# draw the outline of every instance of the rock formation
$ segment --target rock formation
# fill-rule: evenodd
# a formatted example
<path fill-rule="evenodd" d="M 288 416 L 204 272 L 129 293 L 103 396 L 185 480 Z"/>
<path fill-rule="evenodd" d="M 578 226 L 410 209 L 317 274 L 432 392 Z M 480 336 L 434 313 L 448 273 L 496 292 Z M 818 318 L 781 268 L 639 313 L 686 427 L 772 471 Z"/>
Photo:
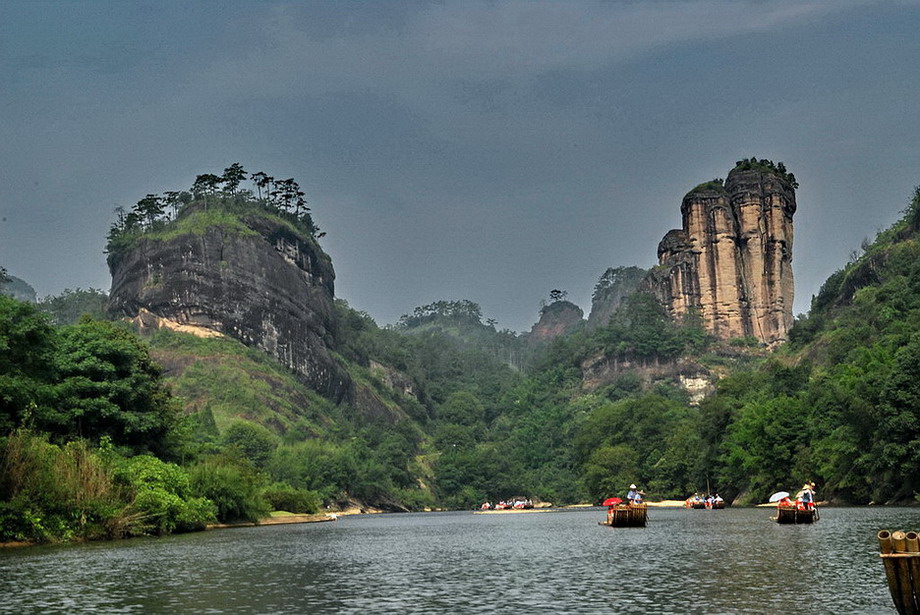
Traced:
<path fill-rule="evenodd" d="M 596 284 L 592 299 L 591 311 L 587 321 L 587 326 L 592 329 L 605 326 L 609 323 L 611 317 L 619 308 L 627 298 L 635 292 L 646 275 L 647 271 L 638 267 L 624 267 L 608 268 Z"/>
<path fill-rule="evenodd" d="M 330 259 L 314 241 L 278 220 L 252 212 L 241 217 L 244 229 L 213 225 L 199 231 L 160 238 L 143 236 L 126 252 L 110 262 L 112 277 L 109 308 L 111 312 L 132 318 L 146 310 L 158 317 L 178 324 L 218 331 L 271 354 L 292 370 L 313 389 L 334 401 L 351 400 L 354 386 L 346 370 L 335 360 L 330 351 L 335 348 L 334 273 Z M 182 215 L 194 215 L 194 210 Z"/>
<path fill-rule="evenodd" d="M 532 340 L 539 341 L 548 341 L 560 335 L 572 332 L 584 323 L 584 313 L 577 305 L 565 300 L 561 300 L 542 307 L 539 321 L 533 325 L 530 334 Z"/>
<path fill-rule="evenodd" d="M 36 292 L 33 287 L 23 280 L 14 276 L 8 275 L 8 280 L 5 282 L 0 282 L 0 294 L 9 296 L 19 301 L 31 303 L 37 303 L 37 297 Z"/>
<path fill-rule="evenodd" d="M 709 330 L 720 339 L 752 337 L 769 346 L 785 341 L 793 320 L 792 310 L 794 289 L 792 268 L 793 218 L 796 209 L 794 176 L 766 161 L 752 163 L 745 161 L 730 172 L 725 182 L 714 181 L 697 187 L 685 196 L 681 207 L 682 229 L 668 231 L 658 247 L 659 264 L 643 282 L 642 289 L 653 292 L 676 320 L 691 312 L 698 313 Z"/>

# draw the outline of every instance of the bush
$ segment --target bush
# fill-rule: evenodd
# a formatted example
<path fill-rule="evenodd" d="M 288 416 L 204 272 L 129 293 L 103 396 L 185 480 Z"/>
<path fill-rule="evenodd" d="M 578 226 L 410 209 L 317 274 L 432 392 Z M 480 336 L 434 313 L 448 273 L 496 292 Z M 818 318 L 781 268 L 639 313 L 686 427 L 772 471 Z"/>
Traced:
<path fill-rule="evenodd" d="M 270 505 L 262 495 L 262 480 L 250 467 L 225 458 L 214 457 L 192 468 L 190 474 L 192 490 L 198 496 L 208 498 L 216 505 L 218 521 L 225 522 L 249 521 L 256 522 L 270 513 Z"/>
<path fill-rule="evenodd" d="M 310 490 L 296 488 L 286 483 L 278 482 L 267 487 L 262 494 L 273 510 L 295 513 L 314 514 L 320 509 L 320 497 L 318 493 Z"/>
<path fill-rule="evenodd" d="M 124 460 L 119 469 L 119 478 L 134 489 L 134 496 L 131 508 L 138 518 L 130 533 L 147 533 L 166 534 L 177 532 L 200 530 L 217 519 L 217 508 L 214 503 L 204 498 L 193 496 L 189 476 L 183 468 L 148 455 L 143 455 Z"/>

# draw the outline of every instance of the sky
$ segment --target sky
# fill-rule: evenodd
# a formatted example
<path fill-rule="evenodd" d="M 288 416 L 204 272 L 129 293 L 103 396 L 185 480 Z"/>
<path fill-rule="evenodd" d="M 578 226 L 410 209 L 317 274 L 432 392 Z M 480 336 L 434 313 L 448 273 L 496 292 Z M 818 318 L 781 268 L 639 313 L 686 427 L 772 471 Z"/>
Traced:
<path fill-rule="evenodd" d="M 439 300 L 472 300 L 503 329 L 529 331 L 551 289 L 561 289 L 588 314 L 594 285 L 608 267 L 657 265 L 656 246 L 667 231 L 680 226 L 681 197 L 699 183 L 726 176 L 737 160 L 752 156 L 783 162 L 798 180 L 793 267 L 796 280 L 795 314 L 805 313 L 826 277 L 843 267 L 856 249 L 899 218 L 920 180 L 920 2 L 888 0 L 447 1 L 435 2 L 56 2 L 0 0 L 0 265 L 32 285 L 41 298 L 71 288 L 110 288 L 103 249 L 115 206 L 130 207 L 147 194 L 189 188 L 199 173 L 220 173 L 232 163 L 299 181 L 336 269 L 336 295 L 385 325 L 418 307 Z"/>

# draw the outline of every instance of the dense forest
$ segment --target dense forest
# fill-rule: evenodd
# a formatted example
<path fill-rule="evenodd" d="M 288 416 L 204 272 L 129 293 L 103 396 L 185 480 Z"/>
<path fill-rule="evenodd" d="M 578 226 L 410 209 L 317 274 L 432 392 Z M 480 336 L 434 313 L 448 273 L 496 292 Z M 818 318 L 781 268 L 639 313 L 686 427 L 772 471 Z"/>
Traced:
<path fill-rule="evenodd" d="M 77 289 L 31 304 L 0 296 L 0 540 L 46 541 L 188 531 L 216 521 L 258 520 L 273 510 L 304 512 L 358 505 L 390 510 L 459 509 L 518 495 L 559 504 L 596 502 L 637 482 L 652 499 L 683 497 L 708 487 L 738 504 L 761 502 L 771 491 L 814 480 L 822 498 L 843 503 L 904 503 L 916 500 L 920 430 L 920 188 L 897 223 L 881 233 L 824 283 L 808 314 L 798 317 L 787 344 L 772 353 L 746 339 L 712 340 L 695 314 L 673 323 L 654 298 L 634 291 L 607 322 L 543 343 L 497 327 L 473 301 L 441 301 L 416 308 L 393 325 L 381 327 L 367 314 L 336 300 L 337 357 L 374 403 L 335 404 L 308 389 L 288 370 L 263 353 L 228 338 L 204 339 L 165 329 L 142 337 L 130 323 L 107 319 L 103 292 Z M 195 224 L 234 224 L 235 216 L 254 207 L 281 217 L 314 239 L 321 238 L 297 183 L 254 173 L 254 191 L 241 187 L 248 173 L 234 164 L 221 175 L 200 175 L 191 190 L 146 196 L 130 211 L 120 210 L 109 235 L 108 258 L 118 259 L 137 237 L 192 231 Z M 716 389 L 700 401 L 693 399 L 677 377 L 688 364 L 711 375 Z M 605 365 L 604 378 L 588 378 L 589 365 Z M 549 303 L 565 300 L 564 291 L 554 291 Z"/>

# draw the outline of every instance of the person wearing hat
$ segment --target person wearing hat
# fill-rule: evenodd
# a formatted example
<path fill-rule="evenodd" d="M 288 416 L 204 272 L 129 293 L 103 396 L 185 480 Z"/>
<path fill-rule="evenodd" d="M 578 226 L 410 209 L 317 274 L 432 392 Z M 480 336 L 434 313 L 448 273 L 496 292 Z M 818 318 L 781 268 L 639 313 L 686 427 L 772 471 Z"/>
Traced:
<path fill-rule="evenodd" d="M 631 504 L 636 502 L 637 500 L 641 501 L 639 493 L 635 484 L 631 484 L 629 487 L 629 490 L 627 494 L 627 499 Z"/>
<path fill-rule="evenodd" d="M 814 508 L 814 483 L 806 482 L 803 487 L 801 492 L 800 499 L 804 505 L 806 509 L 811 510 Z"/>

